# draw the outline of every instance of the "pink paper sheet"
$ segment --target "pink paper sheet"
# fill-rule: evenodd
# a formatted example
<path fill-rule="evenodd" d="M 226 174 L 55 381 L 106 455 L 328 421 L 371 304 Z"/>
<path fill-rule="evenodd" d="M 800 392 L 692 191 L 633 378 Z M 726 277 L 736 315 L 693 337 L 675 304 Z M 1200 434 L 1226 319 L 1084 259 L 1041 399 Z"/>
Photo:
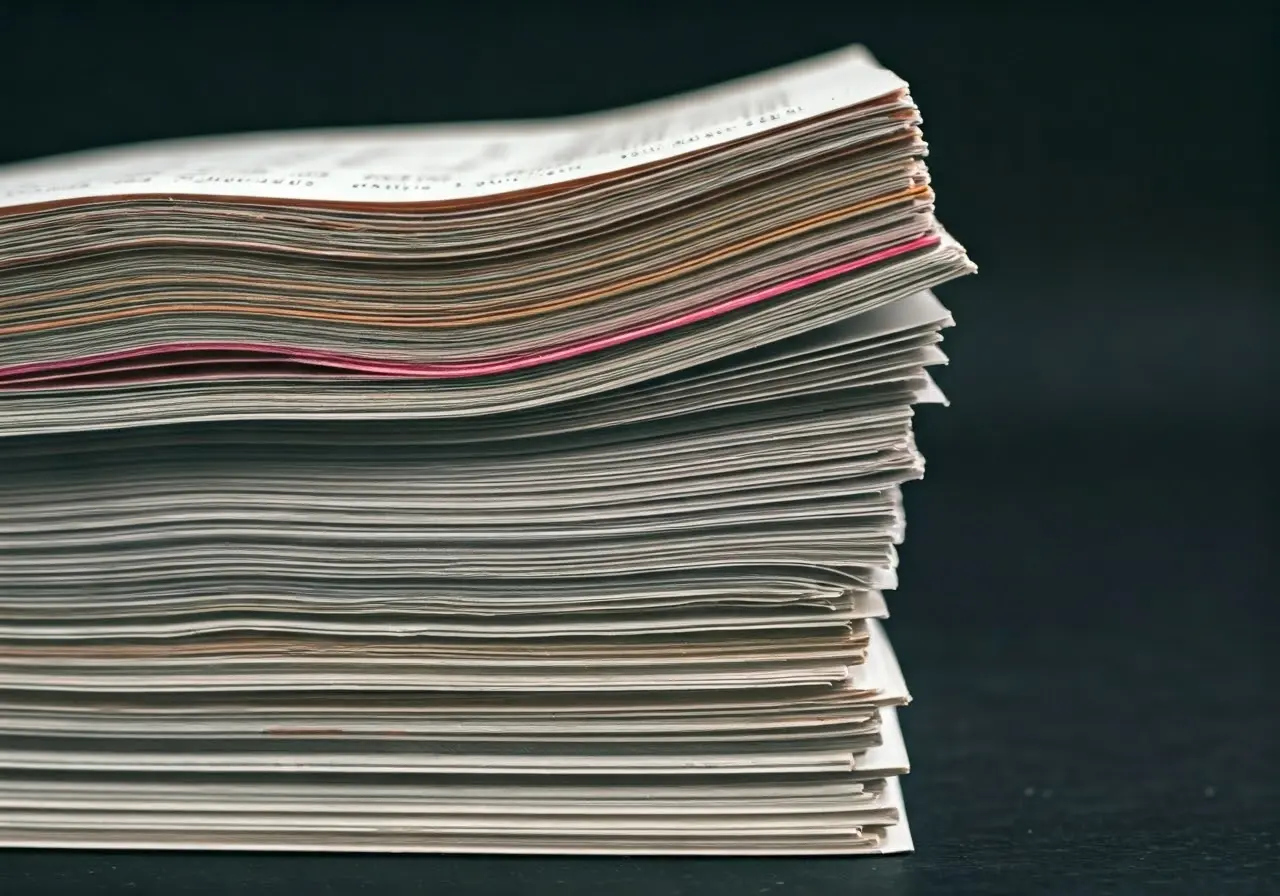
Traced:
<path fill-rule="evenodd" d="M 337 353 L 278 345 L 228 342 L 190 342 L 161 344 L 58 361 L 32 362 L 0 366 L 0 388 L 31 386 L 40 379 L 58 381 L 61 377 L 48 375 L 60 370 L 76 377 L 78 386 L 95 373 L 109 380 L 113 374 L 130 372 L 129 380 L 136 382 L 139 371 L 149 368 L 159 373 L 169 367 L 184 364 L 179 356 L 189 352 L 213 360 L 209 354 L 227 353 L 237 361 L 246 361 L 246 355 L 255 355 L 263 361 L 286 361 L 319 367 L 337 368 L 354 373 L 436 379 L 457 378 L 501 374 L 573 358 L 665 332 L 727 313 L 941 242 L 937 235 L 928 235 L 850 261 L 801 276 L 662 321 L 581 342 L 517 356 L 471 361 L 427 364 L 385 361 Z M 132 359 L 150 359 L 139 363 L 121 364 Z M 229 356 L 216 360 L 233 361 Z"/>

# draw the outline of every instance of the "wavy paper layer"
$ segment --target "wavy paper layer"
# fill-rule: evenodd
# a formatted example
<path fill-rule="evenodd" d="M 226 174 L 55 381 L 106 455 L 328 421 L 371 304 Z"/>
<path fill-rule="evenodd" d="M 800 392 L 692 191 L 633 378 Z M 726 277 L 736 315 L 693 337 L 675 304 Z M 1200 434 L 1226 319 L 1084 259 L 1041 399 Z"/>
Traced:
<path fill-rule="evenodd" d="M 254 354 L 264 361 L 284 361 L 366 374 L 441 379 L 498 375 L 565 360 L 606 349 L 703 321 L 915 251 L 939 244 L 940 237 L 929 235 L 671 318 L 640 327 L 536 353 L 470 362 L 426 364 L 383 361 L 338 353 L 263 343 L 218 342 L 191 342 L 154 345 L 60 361 L 34 362 L 0 367 L 0 387 L 31 383 L 40 375 L 59 371 L 86 374 L 100 371 L 105 377 L 118 370 L 137 371 L 138 366 L 112 367 L 122 361 L 153 356 L 171 356 L 173 360 L 151 365 L 158 370 L 182 359 L 174 356 L 186 353 L 235 353 L 243 361 L 246 354 Z"/>

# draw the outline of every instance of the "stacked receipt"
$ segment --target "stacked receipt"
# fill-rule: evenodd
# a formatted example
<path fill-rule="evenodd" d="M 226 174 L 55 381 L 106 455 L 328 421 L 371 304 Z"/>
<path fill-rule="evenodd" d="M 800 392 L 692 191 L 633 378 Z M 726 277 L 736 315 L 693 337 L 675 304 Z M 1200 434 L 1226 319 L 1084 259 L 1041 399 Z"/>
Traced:
<path fill-rule="evenodd" d="M 255 134 L 94 151 L 0 168 L 0 846 L 555 853 L 792 854 L 903 852 L 912 848 L 898 778 L 909 770 L 897 713 L 910 697 L 882 624 L 904 527 L 901 487 L 924 473 L 912 435 L 913 406 L 946 401 L 928 373 L 951 317 L 930 290 L 975 268 L 936 220 L 918 113 L 903 81 L 856 47 L 726 85 L 623 110 L 550 121 Z"/>

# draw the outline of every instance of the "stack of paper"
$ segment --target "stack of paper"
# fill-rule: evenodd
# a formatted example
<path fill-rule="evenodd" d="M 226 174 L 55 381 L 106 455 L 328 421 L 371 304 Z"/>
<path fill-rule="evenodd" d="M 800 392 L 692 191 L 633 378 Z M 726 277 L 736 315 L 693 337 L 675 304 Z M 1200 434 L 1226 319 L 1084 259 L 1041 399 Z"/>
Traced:
<path fill-rule="evenodd" d="M 0 170 L 0 845 L 633 853 L 857 853 L 911 848 L 897 778 L 908 766 L 895 711 L 909 696 L 880 623 L 904 526 L 899 486 L 923 473 L 911 432 L 912 404 L 943 400 L 927 374 L 950 316 L 927 289 L 973 269 L 936 222 L 916 110 L 902 81 L 855 48 L 747 80 L 642 107 L 562 121 L 216 138 L 62 157 Z"/>

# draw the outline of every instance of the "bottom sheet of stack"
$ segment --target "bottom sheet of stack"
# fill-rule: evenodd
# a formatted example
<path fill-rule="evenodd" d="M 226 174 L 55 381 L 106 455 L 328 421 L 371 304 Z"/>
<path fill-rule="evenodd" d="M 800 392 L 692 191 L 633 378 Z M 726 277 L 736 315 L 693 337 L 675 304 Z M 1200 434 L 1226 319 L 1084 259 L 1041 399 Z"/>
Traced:
<path fill-rule="evenodd" d="M 0 846 L 570 853 L 884 853 L 911 849 L 898 778 L 909 769 L 896 712 L 909 696 L 881 623 L 904 529 L 900 486 L 924 472 L 911 435 L 912 404 L 941 400 L 924 367 L 946 360 L 936 346 L 950 318 L 929 293 L 918 293 L 828 329 L 654 381 L 544 409 L 473 420 L 373 424 L 240 422 L 0 439 L 0 785 Z"/>
<path fill-rule="evenodd" d="M 870 640 L 863 666 L 835 687 L 624 693 L 585 700 L 579 695 L 441 700 L 385 697 L 341 704 L 333 697 L 218 705 L 182 694 L 178 699 L 30 704 L 7 720 L 24 735 L 7 737 L 0 793 L 0 840 L 22 846 L 571 853 L 810 853 L 902 850 L 910 845 L 896 776 L 908 769 L 894 707 L 906 695 L 882 632 L 873 624 L 857 630 Z M 55 750 L 47 739 L 85 732 Z"/>

